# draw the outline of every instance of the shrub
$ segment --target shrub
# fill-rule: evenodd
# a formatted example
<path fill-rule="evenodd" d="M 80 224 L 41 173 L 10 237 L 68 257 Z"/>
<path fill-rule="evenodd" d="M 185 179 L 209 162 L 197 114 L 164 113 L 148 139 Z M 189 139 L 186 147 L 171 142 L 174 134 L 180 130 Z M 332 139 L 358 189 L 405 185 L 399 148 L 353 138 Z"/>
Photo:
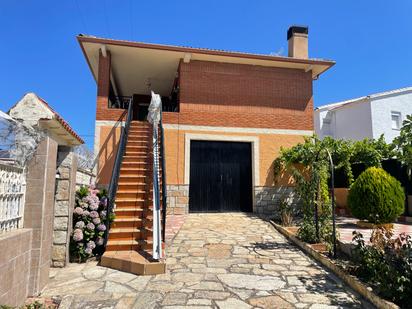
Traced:
<path fill-rule="evenodd" d="M 107 219 L 111 220 L 111 216 L 107 214 L 107 201 L 106 192 L 97 190 L 92 187 L 81 187 L 76 193 L 76 198 L 75 207 L 73 213 L 73 232 L 71 236 L 70 250 L 72 259 L 81 262 L 90 257 L 100 250 L 101 250 L 104 243 L 104 237 L 106 229 L 105 223 Z"/>
<path fill-rule="evenodd" d="M 389 223 L 393 221 L 404 212 L 405 194 L 400 182 L 393 177 L 381 168 L 371 167 L 362 172 L 361 174 L 351 186 L 348 197 L 348 205 L 353 215 L 357 218 L 362 220 L 366 220 L 372 223 Z"/>
<path fill-rule="evenodd" d="M 293 219 L 294 215 L 293 198 L 294 197 L 289 194 L 285 194 L 280 197 L 279 202 L 279 212 L 281 223 L 284 226 L 291 226 L 292 224 Z"/>
<path fill-rule="evenodd" d="M 380 228 L 373 231 L 370 241 L 371 245 L 366 245 L 362 234 L 353 231 L 355 246 L 353 253 L 353 259 L 356 265 L 354 274 L 358 276 L 370 284 L 379 295 L 396 303 L 403 308 L 410 308 L 410 297 L 412 294 L 412 241 L 411 236 L 404 233 L 400 234 L 397 238 L 392 238 L 393 235 L 391 231 Z"/>

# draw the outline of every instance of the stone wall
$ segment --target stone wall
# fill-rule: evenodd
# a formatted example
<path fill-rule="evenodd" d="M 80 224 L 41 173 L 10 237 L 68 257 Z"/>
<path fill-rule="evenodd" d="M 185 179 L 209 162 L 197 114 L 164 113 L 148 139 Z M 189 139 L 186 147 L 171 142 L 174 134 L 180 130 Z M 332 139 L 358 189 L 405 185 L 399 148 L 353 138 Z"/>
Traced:
<path fill-rule="evenodd" d="M 255 186 L 254 190 L 255 206 L 255 213 L 266 216 L 275 218 L 279 216 L 279 203 L 281 198 L 288 198 L 290 203 L 296 208 L 300 205 L 299 199 L 294 192 L 294 187 L 283 186 L 275 187 L 259 186 Z"/>
<path fill-rule="evenodd" d="M 177 214 L 175 215 L 187 214 L 189 209 L 189 185 L 167 185 L 167 214 Z"/>
<path fill-rule="evenodd" d="M 88 186 L 95 183 L 96 177 L 96 176 L 94 172 L 82 169 L 78 169 L 76 175 L 76 189 L 78 189 L 82 186 Z"/>
<path fill-rule="evenodd" d="M 70 236 L 72 229 L 72 216 L 74 207 L 76 186 L 77 158 L 70 147 L 63 146 L 59 146 L 57 160 L 57 174 L 56 183 L 54 219 L 53 245 L 52 256 L 52 267 L 63 267 L 69 262 L 69 252 Z"/>

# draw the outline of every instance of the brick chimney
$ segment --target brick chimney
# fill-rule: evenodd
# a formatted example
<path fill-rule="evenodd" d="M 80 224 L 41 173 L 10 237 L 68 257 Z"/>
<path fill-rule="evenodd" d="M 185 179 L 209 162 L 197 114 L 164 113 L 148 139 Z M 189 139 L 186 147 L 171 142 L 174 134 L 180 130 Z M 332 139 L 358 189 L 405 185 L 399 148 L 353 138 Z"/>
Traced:
<path fill-rule="evenodd" d="M 288 57 L 298 58 L 303 59 L 308 59 L 308 27 L 304 26 L 291 26 L 288 30 L 287 34 L 288 44 Z"/>

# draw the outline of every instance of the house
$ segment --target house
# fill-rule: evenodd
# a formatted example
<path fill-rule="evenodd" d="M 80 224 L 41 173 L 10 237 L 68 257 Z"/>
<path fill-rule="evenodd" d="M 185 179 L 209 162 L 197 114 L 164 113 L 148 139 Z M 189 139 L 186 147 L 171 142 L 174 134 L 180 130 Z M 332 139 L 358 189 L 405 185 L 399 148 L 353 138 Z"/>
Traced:
<path fill-rule="evenodd" d="M 398 136 L 402 123 L 406 116 L 412 114 L 412 87 L 407 87 L 375 94 L 327 105 L 321 106 L 315 109 L 314 115 L 315 133 L 321 138 L 328 136 L 338 139 L 342 139 L 361 140 L 365 138 L 370 138 L 377 139 L 383 134 L 387 143 L 391 143 L 394 138 Z"/>
<path fill-rule="evenodd" d="M 162 122 L 164 145 L 165 187 L 167 202 L 167 212 L 173 214 L 184 214 L 192 212 L 211 212 L 242 211 L 263 214 L 273 213 L 278 196 L 292 191 L 288 176 L 275 185 L 273 174 L 273 162 L 282 147 L 291 147 L 313 133 L 313 103 L 312 82 L 333 65 L 333 61 L 308 58 L 308 27 L 293 26 L 287 31 L 288 47 L 288 56 L 276 56 L 199 48 L 152 44 L 106 39 L 82 35 L 77 38 L 97 85 L 95 137 L 95 152 L 98 156 L 97 182 L 101 186 L 109 186 L 114 172 L 117 151 L 123 126 L 127 125 L 126 108 L 132 104 L 132 118 L 119 174 L 116 201 L 116 218 L 107 243 L 107 252 L 149 250 L 152 246 L 146 232 L 151 229 L 151 212 L 150 157 L 151 129 L 146 121 L 151 89 L 162 96 Z M 125 235 L 130 235 L 131 227 L 135 227 L 132 237 Z"/>

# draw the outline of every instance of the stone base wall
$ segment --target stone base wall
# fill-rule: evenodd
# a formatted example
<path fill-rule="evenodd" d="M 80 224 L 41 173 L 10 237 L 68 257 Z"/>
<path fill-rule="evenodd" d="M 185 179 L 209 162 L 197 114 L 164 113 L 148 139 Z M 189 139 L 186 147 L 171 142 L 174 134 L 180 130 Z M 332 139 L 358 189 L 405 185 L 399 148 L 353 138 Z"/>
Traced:
<path fill-rule="evenodd" d="M 52 256 L 52 267 L 63 267 L 69 262 L 69 251 L 70 237 L 72 229 L 72 215 L 74 206 L 77 163 L 77 158 L 70 147 L 60 146 L 57 159 L 57 172 L 59 176 L 56 180 L 55 200 L 53 237 Z"/>
<path fill-rule="evenodd" d="M 281 198 L 288 198 L 290 203 L 297 209 L 300 204 L 299 199 L 294 192 L 294 187 L 288 187 L 284 186 L 280 187 L 276 187 L 256 186 L 254 189 L 254 193 L 255 207 L 254 212 L 258 214 L 270 217 L 278 217 L 279 213 L 279 202 Z M 167 214 L 185 214 L 189 213 L 189 185 L 167 185 Z"/>
<path fill-rule="evenodd" d="M 175 215 L 187 214 L 189 209 L 189 185 L 167 185 L 167 214 L 177 214 Z"/>
<path fill-rule="evenodd" d="M 29 294 L 28 290 L 30 274 L 30 267 L 32 243 L 32 229 L 18 229 L 18 230 L 7 232 L 1 235 L 0 236 L 0 305 L 17 306 L 21 305 Z"/>
<path fill-rule="evenodd" d="M 279 217 L 279 203 L 281 198 L 288 198 L 290 202 L 295 210 L 300 204 L 300 202 L 294 191 L 294 187 L 290 187 L 284 186 L 277 187 L 255 186 L 254 190 L 255 206 L 255 213 L 266 216 L 271 217 Z"/>
<path fill-rule="evenodd" d="M 94 173 L 94 172 L 81 169 L 78 169 L 76 173 L 76 190 L 83 186 L 90 186 L 90 185 L 95 183 L 96 177 L 96 176 Z"/>

